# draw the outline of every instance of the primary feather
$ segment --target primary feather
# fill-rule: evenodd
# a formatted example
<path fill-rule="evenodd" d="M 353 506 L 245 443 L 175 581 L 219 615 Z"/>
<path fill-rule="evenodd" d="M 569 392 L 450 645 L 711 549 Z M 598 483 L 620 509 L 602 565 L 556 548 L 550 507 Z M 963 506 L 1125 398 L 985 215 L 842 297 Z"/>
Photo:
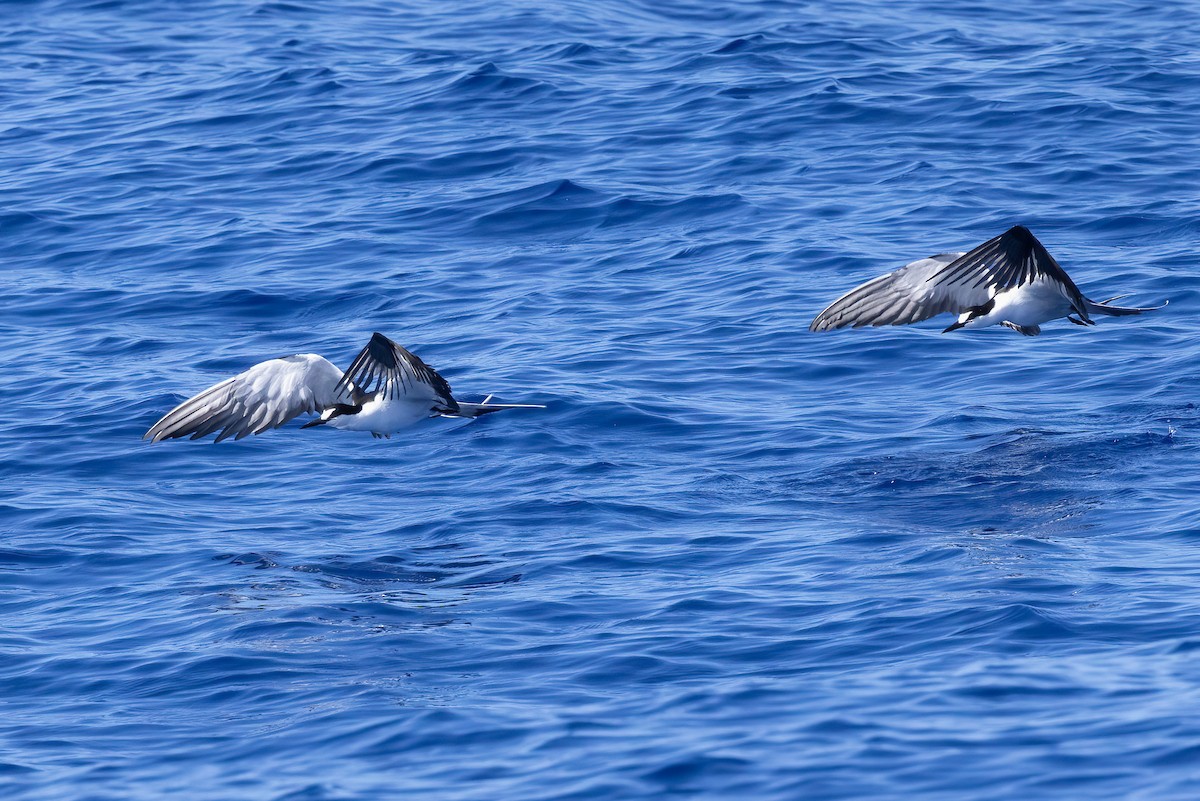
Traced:
<path fill-rule="evenodd" d="M 218 431 L 217 442 L 233 436 L 237 439 L 283 425 L 301 414 L 314 412 L 334 404 L 340 396 L 338 387 L 343 372 L 326 359 L 316 354 L 298 354 L 262 362 L 233 377 L 220 382 L 178 405 L 150 428 L 143 437 L 154 442 L 187 436 L 196 439 Z"/>

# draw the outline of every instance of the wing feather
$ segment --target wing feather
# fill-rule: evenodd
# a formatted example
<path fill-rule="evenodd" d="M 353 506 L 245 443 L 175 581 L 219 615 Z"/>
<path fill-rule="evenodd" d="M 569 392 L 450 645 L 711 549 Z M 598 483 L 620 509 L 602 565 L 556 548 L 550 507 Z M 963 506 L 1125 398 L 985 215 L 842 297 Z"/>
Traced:
<path fill-rule="evenodd" d="M 1050 278 L 1062 286 L 1064 294 L 1076 310 L 1087 316 L 1083 296 L 1072 280 L 1035 236 L 1027 228 L 1018 225 L 980 245 L 944 267 L 929 279 L 934 285 L 953 287 L 969 286 L 975 288 L 994 286 L 997 293 L 1028 284 L 1042 277 Z"/>
<path fill-rule="evenodd" d="M 458 409 L 449 384 L 440 374 L 417 356 L 376 331 L 369 342 L 355 358 L 336 387 L 337 391 L 351 394 L 357 398 L 380 392 L 388 399 L 412 397 L 436 401 L 452 412 Z"/>
<path fill-rule="evenodd" d="M 259 363 L 238 375 L 220 382 L 178 405 L 150 428 L 143 437 L 154 442 L 187 436 L 198 439 L 219 431 L 215 441 L 219 442 L 231 436 L 239 438 L 280 426 L 303 413 L 316 411 L 333 404 L 338 396 L 337 387 L 342 378 L 342 372 L 325 358 L 314 354 L 299 354 Z"/>
<path fill-rule="evenodd" d="M 955 311 L 986 302 L 989 296 L 985 290 L 957 289 L 952 292 L 938 284 L 930 283 L 930 279 L 950 263 L 954 254 L 941 254 L 913 262 L 898 270 L 873 279 L 853 289 L 832 303 L 815 318 L 809 328 L 813 331 L 825 331 L 849 326 L 856 327 L 906 324 L 920 321 L 948 311 Z"/>

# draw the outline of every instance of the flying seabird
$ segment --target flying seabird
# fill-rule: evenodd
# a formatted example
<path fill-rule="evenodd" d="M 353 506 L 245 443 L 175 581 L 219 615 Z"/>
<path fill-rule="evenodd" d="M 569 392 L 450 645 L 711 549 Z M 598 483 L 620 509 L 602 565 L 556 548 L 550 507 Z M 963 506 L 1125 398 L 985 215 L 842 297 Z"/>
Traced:
<path fill-rule="evenodd" d="M 902 268 L 862 284 L 827 306 L 811 323 L 810 331 L 827 331 L 835 328 L 909 324 L 951 311 L 959 318 L 942 333 L 962 328 L 980 328 L 1000 324 L 1030 337 L 1040 333 L 1040 324 L 1064 316 L 1076 325 L 1095 325 L 1090 315 L 1099 314 L 1118 316 L 1133 315 L 1160 308 L 1127 308 L 1109 305 L 1123 295 L 1098 303 L 1085 297 L 1071 279 L 1027 228 L 1017 225 L 966 253 L 944 253 L 915 261 Z"/>
<path fill-rule="evenodd" d="M 147 431 L 143 438 L 155 442 L 189 435 L 195 440 L 218 431 L 216 443 L 232 435 L 237 439 L 277 427 L 304 413 L 320 412 L 320 416 L 301 427 L 324 425 L 343 430 L 370 431 L 377 439 L 429 417 L 473 417 L 510 408 L 546 408 L 540 405 L 490 404 L 491 394 L 481 404 L 456 401 L 446 380 L 418 357 L 377 331 L 344 373 L 324 357 L 314 354 L 300 354 L 264 361 L 209 388 L 175 407 Z"/>

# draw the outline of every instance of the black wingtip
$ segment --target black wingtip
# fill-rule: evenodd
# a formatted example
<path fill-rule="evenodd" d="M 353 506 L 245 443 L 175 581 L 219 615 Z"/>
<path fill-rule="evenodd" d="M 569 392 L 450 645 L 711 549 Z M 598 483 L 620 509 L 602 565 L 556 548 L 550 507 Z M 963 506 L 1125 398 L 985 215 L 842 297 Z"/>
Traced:
<path fill-rule="evenodd" d="M 1004 233 L 1001 237 L 1002 240 L 1008 240 L 1018 244 L 1021 251 L 1027 252 L 1041 244 L 1027 227 L 1018 224 L 1013 226 Z"/>
<path fill-rule="evenodd" d="M 384 349 L 391 351 L 395 343 L 386 336 L 379 332 L 374 332 L 369 343 L 373 349 L 373 354 L 376 349 Z"/>
<path fill-rule="evenodd" d="M 388 369 L 393 369 L 397 368 L 396 347 L 394 342 L 380 332 L 374 332 L 368 346 L 371 357 Z"/>

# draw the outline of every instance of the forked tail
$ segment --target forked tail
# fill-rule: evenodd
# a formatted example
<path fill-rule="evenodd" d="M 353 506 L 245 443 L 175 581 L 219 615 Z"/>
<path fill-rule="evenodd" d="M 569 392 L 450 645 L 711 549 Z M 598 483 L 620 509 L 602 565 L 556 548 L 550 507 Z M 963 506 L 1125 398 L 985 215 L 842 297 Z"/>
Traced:
<path fill-rule="evenodd" d="M 1158 307 L 1140 308 L 1122 307 L 1109 305 L 1114 301 L 1128 296 L 1120 295 L 1101 302 L 1096 302 L 1085 299 L 1088 314 L 1101 314 L 1113 316 L 1123 316 L 1139 314 L 1164 308 L 1170 301 L 1166 301 Z"/>
<path fill-rule="evenodd" d="M 493 395 L 488 395 L 481 403 L 458 402 L 458 414 L 443 415 L 453 417 L 474 418 L 490 413 L 508 409 L 529 408 L 542 409 L 547 408 L 543 405 L 527 404 L 497 404 L 489 403 Z"/>

